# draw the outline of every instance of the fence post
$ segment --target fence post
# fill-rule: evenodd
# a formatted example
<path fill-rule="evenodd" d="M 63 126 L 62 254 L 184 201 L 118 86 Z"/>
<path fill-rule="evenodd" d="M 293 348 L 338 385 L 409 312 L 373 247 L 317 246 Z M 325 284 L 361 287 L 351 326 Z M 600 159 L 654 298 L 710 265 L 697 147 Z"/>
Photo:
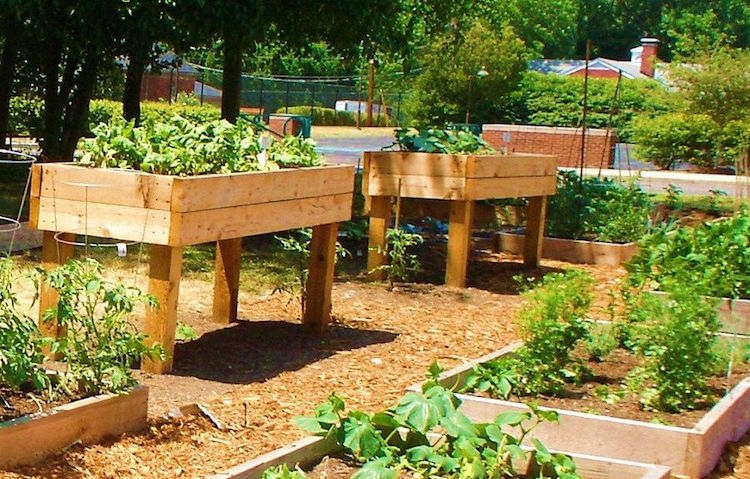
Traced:
<path fill-rule="evenodd" d="M 285 105 L 285 113 L 288 113 L 289 103 L 289 97 L 290 91 L 289 93 L 290 86 L 290 82 L 288 81 L 286 81 L 286 86 Z"/>
<path fill-rule="evenodd" d="M 259 92 L 259 104 L 260 102 L 259 111 L 261 117 L 265 114 L 264 110 L 263 101 L 264 97 L 263 82 L 263 77 L 258 80 L 260 81 Z"/>

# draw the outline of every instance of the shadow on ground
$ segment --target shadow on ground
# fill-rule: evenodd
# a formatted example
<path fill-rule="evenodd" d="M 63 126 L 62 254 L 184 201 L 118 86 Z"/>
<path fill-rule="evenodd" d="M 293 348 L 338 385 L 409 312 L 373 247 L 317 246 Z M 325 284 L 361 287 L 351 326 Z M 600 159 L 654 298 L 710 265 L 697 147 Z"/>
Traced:
<path fill-rule="evenodd" d="M 206 333 L 196 340 L 176 344 L 173 375 L 194 377 L 207 380 L 233 384 L 246 384 L 268 379 L 286 371 L 293 371 L 342 351 L 352 350 L 375 344 L 392 342 L 398 335 L 391 332 L 358 329 L 332 324 L 324 336 L 318 337 L 307 333 L 301 325 L 282 321 L 239 321 L 225 328 Z"/>
<path fill-rule="evenodd" d="M 490 253 L 474 251 L 470 260 L 467 277 L 467 286 L 498 294 L 509 295 L 519 295 L 519 285 L 514 276 L 521 276 L 538 279 L 550 273 L 563 272 L 564 269 L 540 266 L 533 268 L 525 268 L 522 261 L 509 261 L 501 256 Z"/>

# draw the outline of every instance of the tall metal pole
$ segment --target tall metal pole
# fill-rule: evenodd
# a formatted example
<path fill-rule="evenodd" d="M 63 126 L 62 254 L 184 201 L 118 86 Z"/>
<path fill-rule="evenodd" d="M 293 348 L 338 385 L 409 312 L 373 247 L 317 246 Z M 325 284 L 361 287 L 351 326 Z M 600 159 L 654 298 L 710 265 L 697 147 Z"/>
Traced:
<path fill-rule="evenodd" d="M 368 93 L 366 107 L 366 127 L 373 127 L 373 105 L 374 95 L 375 73 L 375 62 L 374 58 L 369 60 L 368 81 Z"/>
<path fill-rule="evenodd" d="M 579 169 L 580 181 L 583 182 L 583 174 L 585 159 L 586 129 L 587 112 L 588 108 L 587 102 L 588 90 L 589 65 L 591 50 L 591 41 L 587 39 L 586 48 L 586 54 L 584 76 L 583 106 L 582 119 L 582 134 Z"/>

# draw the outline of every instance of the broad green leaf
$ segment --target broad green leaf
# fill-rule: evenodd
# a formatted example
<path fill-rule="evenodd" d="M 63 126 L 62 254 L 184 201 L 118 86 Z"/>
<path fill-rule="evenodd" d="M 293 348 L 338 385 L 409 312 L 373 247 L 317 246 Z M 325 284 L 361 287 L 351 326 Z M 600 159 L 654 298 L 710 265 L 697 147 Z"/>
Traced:
<path fill-rule="evenodd" d="M 526 412 L 507 412 L 499 414 L 494 420 L 493 423 L 499 427 L 506 426 L 517 426 L 521 424 L 525 421 L 530 419 L 531 415 Z"/>
<path fill-rule="evenodd" d="M 478 432 L 473 422 L 465 414 L 457 410 L 448 416 L 441 419 L 440 424 L 443 428 L 448 436 L 456 438 L 460 436 L 472 438 L 473 437 L 477 437 Z"/>
<path fill-rule="evenodd" d="M 408 392 L 402 398 L 394 411 L 398 416 L 401 416 L 406 424 L 420 432 L 425 433 L 432 429 L 438 423 L 440 416 L 440 412 L 434 402 L 427 399 L 424 395 L 413 392 Z"/>
<path fill-rule="evenodd" d="M 324 435 L 327 433 L 328 429 L 323 428 L 320 423 L 316 418 L 299 416 L 293 418 L 293 422 L 296 426 L 305 431 L 315 435 Z"/>
<path fill-rule="evenodd" d="M 386 466 L 380 461 L 372 461 L 363 465 L 359 471 L 352 475 L 352 479 L 396 479 L 398 475 L 397 471 Z"/>
<path fill-rule="evenodd" d="M 354 411 L 342 422 L 344 437 L 343 446 L 351 450 L 353 454 L 359 458 L 367 460 L 375 456 L 385 445 L 384 441 L 380 434 L 369 420 L 369 416 L 360 412 Z"/>

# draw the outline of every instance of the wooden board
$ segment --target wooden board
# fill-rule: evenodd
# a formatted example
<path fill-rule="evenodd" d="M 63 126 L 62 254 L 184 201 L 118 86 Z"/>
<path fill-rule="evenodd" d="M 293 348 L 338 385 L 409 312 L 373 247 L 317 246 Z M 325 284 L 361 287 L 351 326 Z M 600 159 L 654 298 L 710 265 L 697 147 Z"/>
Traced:
<path fill-rule="evenodd" d="M 560 418 L 558 423 L 543 423 L 535 428 L 535 435 L 549 447 L 577 453 L 664 465 L 671 468 L 673 475 L 698 479 L 709 473 L 717 464 L 726 441 L 737 441 L 750 427 L 750 378 L 746 378 L 709 411 L 694 428 L 677 427 L 587 413 L 557 409 Z M 523 412 L 529 410 L 525 404 L 464 394 L 457 394 L 462 403 L 461 408 L 474 421 L 487 421 L 504 412 Z M 446 386 L 456 388 L 461 387 L 474 366 L 511 353 L 521 344 L 517 343 L 466 363 L 442 374 L 439 381 Z M 421 390 L 421 384 L 409 386 L 408 390 Z"/>
<path fill-rule="evenodd" d="M 413 198 L 425 198 L 449 200 L 465 200 L 466 179 L 459 177 L 439 176 L 435 177 L 410 175 L 380 175 L 370 177 L 368 184 L 368 195 L 373 196 L 399 196 Z"/>
<path fill-rule="evenodd" d="M 14 466 L 38 463 L 48 457 L 78 442 L 85 444 L 94 444 L 106 438 L 145 429 L 147 425 L 148 388 L 142 385 L 125 395 L 102 395 L 85 399 L 54 408 L 51 412 L 36 416 L 27 416 L 11 421 L 0 423 L 0 468 L 6 469 Z"/>
<path fill-rule="evenodd" d="M 467 163 L 466 178 L 499 178 L 512 177 L 557 176 L 557 157 L 553 155 L 514 154 L 508 155 L 471 156 Z"/>
<path fill-rule="evenodd" d="M 477 200 L 497 198 L 511 198 L 524 197 L 547 196 L 556 194 L 556 176 L 540 176 L 536 177 L 530 176 L 525 177 L 483 178 L 470 178 L 466 180 L 466 186 L 465 197 L 468 199 Z"/>
<path fill-rule="evenodd" d="M 467 155 L 456 155 L 413 152 L 366 152 L 365 155 L 369 157 L 370 164 L 369 169 L 371 178 L 386 175 L 408 175 L 438 177 L 451 177 L 466 178 Z"/>
<path fill-rule="evenodd" d="M 332 440 L 319 437 L 306 437 L 290 445 L 268 453 L 233 467 L 221 473 L 211 476 L 207 479 L 261 479 L 264 470 L 286 463 L 291 470 L 297 465 L 303 468 L 308 468 L 317 464 L 323 457 L 334 454 L 341 449 Z M 570 454 L 576 464 L 578 473 L 585 479 L 670 479 L 670 470 L 666 467 L 579 454 Z M 521 472 L 529 472 L 523 469 L 528 468 L 528 464 L 513 464 Z M 551 451 L 555 453 L 560 451 Z"/>

